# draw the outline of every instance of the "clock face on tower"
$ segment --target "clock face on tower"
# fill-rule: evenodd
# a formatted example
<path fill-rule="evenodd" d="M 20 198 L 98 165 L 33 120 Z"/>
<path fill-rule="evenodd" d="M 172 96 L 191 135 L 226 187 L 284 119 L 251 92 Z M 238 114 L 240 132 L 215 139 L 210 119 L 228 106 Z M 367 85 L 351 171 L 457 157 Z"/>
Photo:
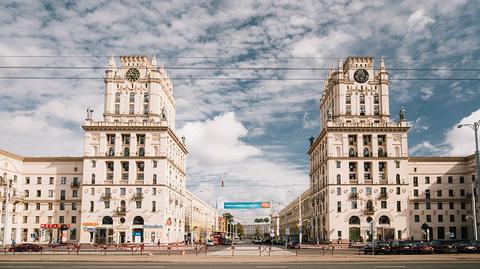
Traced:
<path fill-rule="evenodd" d="M 357 69 L 354 73 L 354 78 L 356 82 L 360 83 L 364 83 L 368 81 L 369 75 L 367 71 L 368 70 L 362 69 Z"/>
<path fill-rule="evenodd" d="M 132 82 L 138 80 L 139 76 L 140 78 L 140 73 L 138 69 L 135 68 L 131 68 L 127 70 L 126 75 L 126 79 Z"/>

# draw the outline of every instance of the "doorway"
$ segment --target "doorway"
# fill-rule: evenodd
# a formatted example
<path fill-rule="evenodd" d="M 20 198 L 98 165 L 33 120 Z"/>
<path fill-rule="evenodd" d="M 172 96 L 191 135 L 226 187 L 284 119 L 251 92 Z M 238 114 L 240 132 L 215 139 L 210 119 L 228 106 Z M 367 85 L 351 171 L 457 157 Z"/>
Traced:
<path fill-rule="evenodd" d="M 125 243 L 126 235 L 124 231 L 120 231 L 119 234 L 119 243 Z"/>

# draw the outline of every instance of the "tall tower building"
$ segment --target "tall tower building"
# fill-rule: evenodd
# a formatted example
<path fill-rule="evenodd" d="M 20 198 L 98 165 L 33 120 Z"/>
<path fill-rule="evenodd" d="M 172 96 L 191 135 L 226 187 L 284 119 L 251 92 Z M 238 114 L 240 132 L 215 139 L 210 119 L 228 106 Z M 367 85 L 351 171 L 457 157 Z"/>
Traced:
<path fill-rule="evenodd" d="M 185 214 L 184 204 L 186 175 L 185 162 L 187 151 L 183 138 L 178 138 L 175 132 L 175 99 L 173 95 L 171 80 L 163 67 L 157 67 L 156 59 L 145 56 L 121 56 L 119 69 L 112 56 L 109 61 L 105 76 L 104 112 L 102 121 L 94 121 L 91 116 L 92 111 L 88 111 L 85 123 L 82 127 L 85 132 L 83 164 L 82 204 L 81 217 L 82 223 L 81 242 L 109 243 L 114 241 L 118 243 L 129 242 L 176 242 L 184 240 Z"/>
<path fill-rule="evenodd" d="M 316 139 L 312 138 L 308 153 L 310 158 L 310 184 L 313 213 L 311 221 L 311 237 L 320 240 L 366 240 L 372 237 L 370 223 L 374 222 L 376 227 L 374 236 L 379 239 L 388 240 L 408 238 L 408 157 L 407 132 L 409 128 L 405 119 L 405 112 L 401 110 L 399 122 L 395 122 L 390 118 L 389 99 L 389 82 L 383 59 L 381 60 L 379 69 L 375 69 L 373 57 L 348 57 L 342 64 L 340 60 L 336 69 L 330 70 L 323 87 L 323 94 L 320 101 L 320 115 L 321 127 L 320 134 Z"/>

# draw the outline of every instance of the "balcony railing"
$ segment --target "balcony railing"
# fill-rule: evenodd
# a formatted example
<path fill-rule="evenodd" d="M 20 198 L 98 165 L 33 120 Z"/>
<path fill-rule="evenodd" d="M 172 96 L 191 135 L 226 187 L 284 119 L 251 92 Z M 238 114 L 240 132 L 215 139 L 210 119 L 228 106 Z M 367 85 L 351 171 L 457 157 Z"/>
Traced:
<path fill-rule="evenodd" d="M 358 198 L 358 193 L 350 193 L 349 199 L 350 198 L 352 200 L 357 200 Z"/>
<path fill-rule="evenodd" d="M 380 193 L 379 197 L 377 197 L 381 200 L 384 200 L 388 198 L 388 194 L 386 193 Z"/>
<path fill-rule="evenodd" d="M 118 207 L 114 212 L 115 215 L 118 216 L 125 216 L 126 214 L 126 208 L 124 207 Z"/>
<path fill-rule="evenodd" d="M 128 180 L 129 178 L 129 173 L 127 172 L 123 172 L 122 175 L 122 180 Z"/>
<path fill-rule="evenodd" d="M 367 215 L 373 215 L 375 212 L 374 208 L 367 208 L 364 210 L 364 214 Z"/>
<path fill-rule="evenodd" d="M 139 201 L 143 199 L 143 194 L 141 193 L 135 193 L 133 197 L 132 196 L 132 200 Z"/>
<path fill-rule="evenodd" d="M 114 174 L 112 173 L 107 173 L 106 181 L 107 180 L 113 180 Z"/>
<path fill-rule="evenodd" d="M 106 200 L 110 200 L 111 198 L 111 193 L 104 193 L 103 195 L 102 193 L 101 199 L 105 201 Z"/>
<path fill-rule="evenodd" d="M 78 181 L 74 181 L 71 183 L 71 187 L 74 188 L 79 188 L 80 186 L 80 182 Z"/>

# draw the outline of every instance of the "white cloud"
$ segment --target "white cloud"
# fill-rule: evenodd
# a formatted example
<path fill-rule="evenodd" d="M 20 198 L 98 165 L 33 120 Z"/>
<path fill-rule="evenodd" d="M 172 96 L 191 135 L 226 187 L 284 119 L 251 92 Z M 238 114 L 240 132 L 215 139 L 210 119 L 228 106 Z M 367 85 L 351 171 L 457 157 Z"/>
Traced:
<path fill-rule="evenodd" d="M 315 126 L 315 124 L 313 120 L 311 119 L 310 114 L 311 113 L 305 112 L 303 116 L 303 128 L 305 129 L 309 129 Z"/>
<path fill-rule="evenodd" d="M 425 87 L 420 90 L 421 94 L 421 96 L 420 94 L 421 99 L 425 101 L 430 99 L 434 94 L 433 90 L 430 88 Z"/>
<path fill-rule="evenodd" d="M 436 146 L 432 144 L 428 141 L 423 141 L 415 145 L 409 149 L 409 153 L 410 155 L 414 155 L 418 153 L 420 154 L 424 154 L 426 153 L 431 154 L 431 153 L 439 151 L 439 150 Z"/>
<path fill-rule="evenodd" d="M 419 33 L 423 31 L 431 24 L 435 22 L 433 19 L 425 15 L 423 10 L 418 10 L 412 14 L 409 18 L 407 22 L 408 30 L 409 34 Z"/>
<path fill-rule="evenodd" d="M 409 121 L 409 125 L 411 126 L 411 132 L 420 132 L 425 131 L 429 129 L 429 126 L 424 117 L 419 117 L 414 121 Z"/>
<path fill-rule="evenodd" d="M 445 138 L 445 142 L 448 146 L 447 155 L 456 156 L 464 156 L 469 155 L 474 153 L 475 149 L 474 131 L 468 127 L 456 128 L 460 124 L 471 124 L 480 120 L 480 108 L 479 110 L 472 112 L 469 116 L 465 117 L 447 131 Z"/>

